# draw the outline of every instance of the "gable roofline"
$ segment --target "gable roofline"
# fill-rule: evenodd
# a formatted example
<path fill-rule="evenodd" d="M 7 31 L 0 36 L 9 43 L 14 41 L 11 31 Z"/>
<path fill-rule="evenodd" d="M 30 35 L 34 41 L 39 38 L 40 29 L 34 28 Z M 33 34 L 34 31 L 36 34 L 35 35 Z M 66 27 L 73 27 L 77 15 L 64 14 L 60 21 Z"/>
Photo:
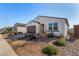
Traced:
<path fill-rule="evenodd" d="M 15 25 L 19 26 L 24 27 L 27 25 L 23 23 L 15 23 Z"/>
<path fill-rule="evenodd" d="M 64 19 L 68 26 L 69 28 L 69 24 L 67 18 L 55 17 L 50 16 L 46 16 L 38 15 L 38 16 L 34 18 L 34 19 L 29 21 L 27 24 L 35 20 L 36 18 L 41 17 L 53 18 L 58 19 Z"/>
<path fill-rule="evenodd" d="M 38 16 L 35 18 L 40 17 L 44 17 L 51 18 L 60 19 L 64 19 L 68 26 L 69 28 L 69 24 L 67 18 L 58 17 L 46 16 L 38 15 L 40 16 Z"/>

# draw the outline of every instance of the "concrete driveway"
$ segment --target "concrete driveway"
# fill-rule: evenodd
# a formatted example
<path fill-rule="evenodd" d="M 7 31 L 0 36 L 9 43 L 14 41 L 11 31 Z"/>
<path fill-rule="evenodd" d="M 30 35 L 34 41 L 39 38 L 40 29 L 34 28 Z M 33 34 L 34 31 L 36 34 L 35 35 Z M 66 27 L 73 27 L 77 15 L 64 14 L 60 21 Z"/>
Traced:
<path fill-rule="evenodd" d="M 8 43 L 5 39 L 4 40 L 1 34 L 0 35 L 0 56 L 18 56 L 16 54 Z"/>

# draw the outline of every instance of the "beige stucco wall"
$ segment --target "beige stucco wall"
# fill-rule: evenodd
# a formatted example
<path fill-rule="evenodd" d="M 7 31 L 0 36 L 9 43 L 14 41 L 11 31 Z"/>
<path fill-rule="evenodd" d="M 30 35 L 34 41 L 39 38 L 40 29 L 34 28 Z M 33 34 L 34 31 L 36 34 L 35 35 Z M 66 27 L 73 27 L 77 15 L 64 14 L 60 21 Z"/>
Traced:
<path fill-rule="evenodd" d="M 26 27 L 17 27 L 17 32 L 21 32 L 26 33 Z"/>
<path fill-rule="evenodd" d="M 13 26 L 15 27 L 13 27 L 15 31 L 15 32 L 19 32 L 26 33 L 26 27 L 20 27 L 16 25 Z"/>
<path fill-rule="evenodd" d="M 58 23 L 58 28 L 59 32 L 54 32 L 55 35 L 61 35 L 61 34 L 65 36 L 67 35 L 67 31 L 66 27 L 67 25 L 65 21 L 66 20 L 53 18 L 47 17 L 36 17 L 34 20 L 39 22 L 43 24 L 44 24 L 44 31 L 47 32 L 48 32 L 48 23 Z M 31 25 L 35 25 L 37 28 L 36 27 L 36 32 L 39 33 L 40 32 L 39 25 L 38 24 L 33 22 L 34 23 L 28 23 L 26 27 Z"/>
<path fill-rule="evenodd" d="M 44 24 L 45 25 L 44 29 L 47 33 L 48 29 L 48 23 L 56 23 L 57 21 L 58 25 L 58 28 L 59 32 L 53 32 L 57 35 L 63 34 L 65 37 L 67 35 L 67 31 L 66 27 L 67 25 L 65 21 L 66 20 L 53 18 L 45 17 L 39 17 L 34 20 L 38 21 L 39 21 L 39 22 Z M 38 18 L 39 18 L 39 19 L 38 20 Z"/>

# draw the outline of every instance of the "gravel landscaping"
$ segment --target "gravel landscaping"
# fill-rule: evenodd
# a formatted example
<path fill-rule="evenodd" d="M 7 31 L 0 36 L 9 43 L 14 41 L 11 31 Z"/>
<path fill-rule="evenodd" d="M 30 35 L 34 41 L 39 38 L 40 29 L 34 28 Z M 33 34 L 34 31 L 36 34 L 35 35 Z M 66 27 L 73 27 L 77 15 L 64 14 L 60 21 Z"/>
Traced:
<path fill-rule="evenodd" d="M 77 40 L 76 40 L 73 42 L 67 42 L 69 43 L 65 46 L 67 47 L 58 47 L 60 50 L 61 54 L 59 55 L 64 56 L 79 56 L 79 39 Z"/>
<path fill-rule="evenodd" d="M 47 55 L 41 52 L 43 51 L 41 51 L 43 47 L 44 47 L 49 44 L 57 47 L 59 51 L 58 57 L 59 56 L 79 56 L 79 39 L 77 39 L 73 41 L 67 41 L 67 42 L 66 46 L 57 46 L 52 43 L 56 40 L 48 40 L 42 41 L 44 40 L 40 41 L 41 40 L 37 41 L 26 41 L 27 44 L 23 46 L 20 47 L 20 46 L 16 48 L 13 48 L 16 53 L 21 56 L 45 56 Z M 9 43 L 10 43 L 10 42 L 9 41 Z M 12 45 L 12 47 L 13 47 L 13 46 Z"/>
<path fill-rule="evenodd" d="M 45 56 L 44 52 L 43 54 L 41 50 L 42 50 L 42 49 L 46 44 L 42 42 L 41 43 L 29 42 L 31 43 L 27 43 L 25 46 L 21 47 L 14 48 L 14 50 L 16 53 L 17 54 L 20 56 L 42 56 L 40 55 Z"/>

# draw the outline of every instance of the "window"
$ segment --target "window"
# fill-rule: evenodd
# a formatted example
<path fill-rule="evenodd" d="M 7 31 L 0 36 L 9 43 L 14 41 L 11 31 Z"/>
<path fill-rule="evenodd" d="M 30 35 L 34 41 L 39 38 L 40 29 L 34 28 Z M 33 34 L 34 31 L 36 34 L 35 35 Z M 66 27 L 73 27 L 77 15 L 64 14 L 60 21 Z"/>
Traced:
<path fill-rule="evenodd" d="M 54 31 L 58 31 L 58 23 L 56 23 L 52 24 L 55 26 L 53 27 Z"/>
<path fill-rule="evenodd" d="M 48 26 L 49 26 L 49 30 L 52 30 L 52 23 L 49 23 Z"/>

